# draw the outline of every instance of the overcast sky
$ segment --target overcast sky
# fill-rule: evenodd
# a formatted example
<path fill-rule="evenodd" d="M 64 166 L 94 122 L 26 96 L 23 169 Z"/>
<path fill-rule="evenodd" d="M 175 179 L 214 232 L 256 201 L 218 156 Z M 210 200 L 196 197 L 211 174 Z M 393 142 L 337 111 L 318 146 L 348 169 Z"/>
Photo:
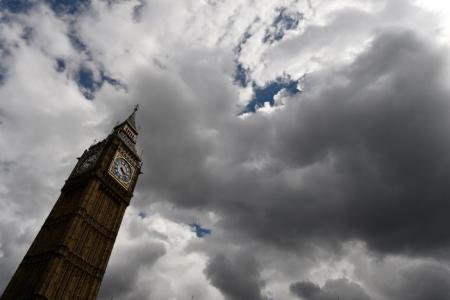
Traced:
<path fill-rule="evenodd" d="M 127 210 L 101 288 L 99 299 L 151 300 L 344 300 L 450 300 L 450 29 L 450 8 L 446 1 L 384 0 L 193 0 L 65 1 L 1 0 L 0 5 L 0 292 L 6 286 L 60 193 L 60 189 L 82 152 L 96 140 L 104 138 L 118 121 L 124 120 L 138 102 L 139 149 L 143 151 L 143 169 L 130 206 Z M 194 219 L 213 233 L 198 238 L 189 225 Z"/>

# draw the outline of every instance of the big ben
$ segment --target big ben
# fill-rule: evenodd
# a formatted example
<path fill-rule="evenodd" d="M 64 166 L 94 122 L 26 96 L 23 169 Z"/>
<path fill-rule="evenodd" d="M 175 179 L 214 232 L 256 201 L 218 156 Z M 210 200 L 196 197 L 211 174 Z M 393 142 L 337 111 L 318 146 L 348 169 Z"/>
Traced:
<path fill-rule="evenodd" d="M 103 140 L 90 146 L 81 156 L 61 190 L 61 194 L 5 290 L 1 298 L 2 300 L 55 299 L 95 299 L 97 295 L 125 210 L 129 204 L 142 166 L 140 158 L 136 150 L 136 143 L 138 132 L 135 120 L 137 105 L 131 115 L 124 121 L 114 127 L 111 133 Z"/>

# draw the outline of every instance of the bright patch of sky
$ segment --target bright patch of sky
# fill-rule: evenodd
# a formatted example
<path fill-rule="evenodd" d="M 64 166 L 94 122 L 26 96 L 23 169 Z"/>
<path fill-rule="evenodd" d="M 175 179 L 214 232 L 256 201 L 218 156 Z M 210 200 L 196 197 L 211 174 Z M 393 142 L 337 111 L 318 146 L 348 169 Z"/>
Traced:
<path fill-rule="evenodd" d="M 249 82 L 250 79 L 248 74 L 249 70 L 244 68 L 242 64 L 237 64 L 237 67 L 235 72 L 234 81 L 242 87 L 246 87 Z"/>
<path fill-rule="evenodd" d="M 297 85 L 295 81 L 287 82 L 285 77 L 282 81 L 279 77 L 256 80 L 252 78 L 255 68 L 252 64 L 241 62 L 246 60 L 246 52 L 241 57 L 241 53 L 249 40 L 254 39 L 248 49 L 254 48 L 255 40 L 259 39 L 258 45 L 262 43 L 269 45 L 279 42 L 284 38 L 287 32 L 297 30 L 304 15 L 293 6 L 286 7 L 280 6 L 268 12 L 271 21 L 262 21 L 261 16 L 255 15 L 245 28 L 237 44 L 234 48 L 236 67 L 234 74 L 234 81 L 240 88 L 248 88 L 247 94 L 254 97 L 241 100 L 244 108 L 243 112 L 247 113 L 256 111 L 258 107 L 263 107 L 266 102 L 274 106 L 274 97 L 280 90 L 285 90 L 291 95 L 297 93 L 296 89 L 291 87 Z M 61 73 L 67 72 L 69 77 L 77 84 L 82 95 L 89 100 L 94 100 L 96 94 L 105 82 L 117 88 L 126 89 L 126 85 L 114 76 L 105 75 L 109 72 L 99 65 L 92 56 L 91 50 L 80 30 L 73 22 L 69 22 L 67 36 L 72 46 L 82 57 L 82 61 L 74 62 L 64 57 L 56 57 L 55 70 Z M 46 0 L 45 2 L 55 15 L 78 15 L 93 5 L 90 0 Z M 7 13 L 17 14 L 26 12 L 40 3 L 28 0 L 1 0 L 0 9 Z M 23 29 L 22 39 L 32 42 L 34 32 L 30 26 Z M 7 66 L 2 66 L 0 73 L 0 81 L 4 81 L 7 73 Z M 137 12 L 143 9 L 143 5 L 138 5 L 133 9 L 135 20 L 139 22 L 139 18 L 135 16 Z"/>
<path fill-rule="evenodd" d="M 82 95 L 88 100 L 94 100 L 96 94 L 105 83 L 120 89 L 126 89 L 126 86 L 119 80 L 108 74 L 109 73 L 92 60 L 92 56 L 88 47 L 81 37 L 79 32 L 73 22 L 69 22 L 67 34 L 66 38 L 70 41 L 71 46 L 76 50 L 81 61 L 74 61 L 63 56 L 55 58 L 55 70 L 60 73 L 67 72 L 68 77 L 77 84 Z M 46 5 L 57 16 L 62 14 L 72 16 L 79 14 L 90 6 L 91 0 L 46 0 Z M 6 17 L 10 14 L 20 16 L 20 13 L 28 12 L 32 8 L 42 4 L 36 1 L 22 0 L 17 1 L 7 0 L 0 1 L 0 12 Z M 39 29 L 33 28 L 33 24 L 29 25 L 22 21 L 23 25 L 21 37 L 26 43 L 33 43 L 36 35 L 39 35 Z M 7 73 L 8 69 L 6 65 L 0 64 L 0 83 L 7 79 Z M 0 55 L 4 56 L 9 54 L 10 50 L 0 44 Z"/>
<path fill-rule="evenodd" d="M 290 30 L 294 30 L 298 28 L 299 23 L 303 16 L 300 12 L 296 11 L 290 11 L 285 7 L 277 9 L 278 14 L 273 22 L 272 26 L 267 29 L 263 41 L 265 43 L 273 43 L 281 40 L 284 36 L 286 31 Z"/>
<path fill-rule="evenodd" d="M 0 3 L 0 8 L 8 11 L 14 13 L 18 13 L 26 11 L 33 5 L 33 2 L 28 0 L 1 0 Z"/>
<path fill-rule="evenodd" d="M 52 9 L 55 13 L 60 14 L 75 14 L 89 7 L 91 0 L 44 0 Z M 0 8 L 5 9 L 12 13 L 18 13 L 25 12 L 35 5 L 40 3 L 39 1 L 27 0 L 0 0 Z"/>
<path fill-rule="evenodd" d="M 212 231 L 209 229 L 204 227 L 203 228 L 201 224 L 197 222 L 194 222 L 188 225 L 191 227 L 191 231 L 195 233 L 198 238 L 203 238 L 208 235 L 210 235 Z"/>
<path fill-rule="evenodd" d="M 117 88 L 126 89 L 125 85 L 124 85 L 118 80 L 107 75 L 102 71 L 100 71 L 100 74 L 96 75 L 91 69 L 87 68 L 81 67 L 77 73 L 76 81 L 82 93 L 86 99 L 91 100 L 95 99 L 95 93 L 101 88 L 104 83 L 107 83 Z"/>
<path fill-rule="evenodd" d="M 437 18 L 439 18 L 441 26 L 440 31 L 441 38 L 442 36 L 446 42 L 450 41 L 450 2 L 442 0 L 416 0 L 417 4 L 431 11 L 436 14 Z"/>
<path fill-rule="evenodd" d="M 278 93 L 283 92 L 288 95 L 293 95 L 299 93 L 300 89 L 298 88 L 299 80 L 293 80 L 288 77 L 286 78 L 277 78 L 274 82 L 269 82 L 266 86 L 260 87 L 255 84 L 253 86 L 254 91 L 254 95 L 250 102 L 246 105 L 245 110 L 241 113 L 247 113 L 256 112 L 260 108 L 264 107 L 267 103 L 271 106 L 275 106 L 275 97 Z"/>
<path fill-rule="evenodd" d="M 275 105 L 275 97 L 280 91 L 284 91 L 286 95 L 293 95 L 299 93 L 298 84 L 298 80 L 292 80 L 290 75 L 269 79 L 263 83 L 254 81 L 251 77 L 252 69 L 241 62 L 239 57 L 249 39 L 260 37 L 262 33 L 261 41 L 263 44 L 270 45 L 280 41 L 284 38 L 287 32 L 298 29 L 300 22 L 304 17 L 304 14 L 296 10 L 289 9 L 286 7 L 277 7 L 274 12 L 273 19 L 271 23 L 263 29 L 264 26 L 259 29 L 259 33 L 254 31 L 256 27 L 261 26 L 259 18 L 255 18 L 254 22 L 247 27 L 238 44 L 235 49 L 235 53 L 237 57 L 236 62 L 236 69 L 234 75 L 234 81 L 238 86 L 252 90 L 251 97 L 247 102 L 241 114 L 254 113 L 259 109 L 267 106 L 271 107 Z"/>
<path fill-rule="evenodd" d="M 47 0 L 47 1 L 55 12 L 56 13 L 60 13 L 75 14 L 79 12 L 84 9 L 88 8 L 90 4 L 91 0 Z"/>

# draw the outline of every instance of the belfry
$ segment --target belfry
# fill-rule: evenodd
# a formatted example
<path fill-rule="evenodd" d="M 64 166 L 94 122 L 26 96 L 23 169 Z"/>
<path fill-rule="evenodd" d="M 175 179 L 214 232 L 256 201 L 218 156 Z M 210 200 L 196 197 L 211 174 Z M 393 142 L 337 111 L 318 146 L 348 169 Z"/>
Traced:
<path fill-rule="evenodd" d="M 129 204 L 142 166 L 140 158 L 136 150 L 136 142 L 138 131 L 135 121 L 135 117 L 138 106 L 126 120 L 114 127 L 111 133 L 103 140 L 89 147 L 81 156 L 61 190 L 61 194 L 5 290 L 0 300 L 54 299 L 96 299 L 125 210 Z"/>

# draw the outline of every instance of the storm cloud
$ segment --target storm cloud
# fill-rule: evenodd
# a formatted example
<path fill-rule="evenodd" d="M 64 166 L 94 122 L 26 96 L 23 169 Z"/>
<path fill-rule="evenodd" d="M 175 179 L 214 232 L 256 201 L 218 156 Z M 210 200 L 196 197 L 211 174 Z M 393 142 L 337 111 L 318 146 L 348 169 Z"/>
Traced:
<path fill-rule="evenodd" d="M 213 285 L 222 291 L 226 298 L 231 300 L 242 299 L 256 300 L 261 299 L 261 289 L 264 284 L 260 277 L 260 268 L 253 257 L 243 254 L 238 254 L 231 259 L 221 254 L 219 254 L 210 260 L 205 270 L 207 276 Z"/>
<path fill-rule="evenodd" d="M 261 158 L 262 169 L 254 176 L 255 171 L 240 170 L 234 177 L 233 189 L 225 189 L 233 195 L 224 198 L 233 199 L 244 198 L 237 203 L 217 200 L 215 204 L 229 213 L 236 227 L 275 244 L 291 247 L 303 240 L 322 239 L 331 242 L 354 239 L 364 240 L 374 250 L 389 253 L 425 254 L 447 249 L 449 240 L 446 232 L 441 230 L 447 226 L 449 164 L 448 156 L 449 142 L 448 114 L 450 110 L 445 75 L 448 70 L 446 54 L 432 47 L 428 41 L 409 32 L 390 32 L 378 35 L 370 47 L 350 65 L 330 73 L 313 74 L 307 81 L 311 90 L 286 105 L 286 109 L 266 121 L 252 115 L 239 133 L 244 133 L 235 144 L 237 148 L 246 139 L 245 130 L 251 126 L 268 129 L 248 153 Z M 246 187 L 252 187 L 244 194 L 239 195 Z M 242 209 L 242 203 L 249 205 L 248 209 Z"/>
<path fill-rule="evenodd" d="M 291 292 L 296 295 L 301 299 L 310 300 L 330 300 L 338 298 L 338 299 L 361 300 L 372 300 L 359 285 L 355 283 L 349 281 L 345 279 L 338 279 L 336 280 L 328 280 L 322 288 L 311 282 L 307 281 L 298 282 L 291 285 L 290 288 Z"/>
<path fill-rule="evenodd" d="M 449 299 L 449 249 L 450 169 L 449 28 L 443 17 L 420 1 L 344 1 L 336 5 L 326 1 L 178 1 L 95 1 L 65 6 L 54 1 L 16 7 L 1 5 L 0 55 L 0 291 L 5 286 L 57 197 L 60 189 L 78 157 L 95 139 L 101 139 L 138 104 L 139 146 L 144 164 L 131 206 L 127 209 L 98 299 L 263 299 L 344 300 Z M 213 233 L 198 239 L 188 226 L 194 219 Z"/>

